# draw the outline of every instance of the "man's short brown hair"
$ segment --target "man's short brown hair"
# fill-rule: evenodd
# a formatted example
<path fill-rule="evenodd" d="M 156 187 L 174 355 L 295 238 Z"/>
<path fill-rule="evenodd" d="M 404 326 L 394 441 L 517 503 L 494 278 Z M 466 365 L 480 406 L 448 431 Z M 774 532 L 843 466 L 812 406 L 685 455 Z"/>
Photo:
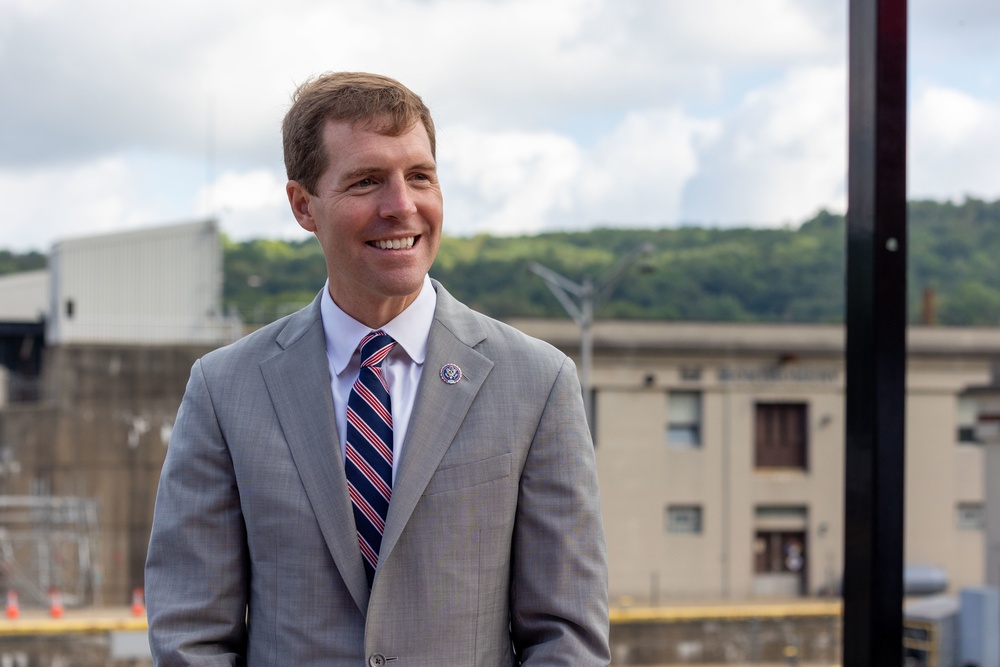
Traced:
<path fill-rule="evenodd" d="M 328 165 L 327 155 L 323 142 L 323 130 L 327 120 L 342 121 L 360 125 L 389 136 L 398 136 L 407 132 L 418 122 L 422 122 L 428 135 L 432 157 L 436 155 L 435 130 L 429 110 L 419 96 L 394 79 L 381 75 L 359 72 L 331 72 L 314 77 L 300 85 L 293 95 L 292 104 L 282 123 L 284 156 L 287 178 L 299 182 L 308 192 L 315 194 L 317 182 Z"/>

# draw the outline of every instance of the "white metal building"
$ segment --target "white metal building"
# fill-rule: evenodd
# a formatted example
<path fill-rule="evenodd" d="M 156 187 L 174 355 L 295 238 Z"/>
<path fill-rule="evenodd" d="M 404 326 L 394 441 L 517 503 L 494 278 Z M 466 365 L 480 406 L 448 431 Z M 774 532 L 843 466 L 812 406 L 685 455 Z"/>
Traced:
<path fill-rule="evenodd" d="M 222 257 L 221 238 L 214 220 L 66 240 L 56 243 L 50 252 L 49 267 L 51 284 L 46 339 L 49 345 L 84 343 L 145 344 L 206 344 L 228 342 L 238 336 L 233 321 L 222 314 Z"/>
<path fill-rule="evenodd" d="M 50 285 L 49 270 L 43 269 L 0 276 L 0 322 L 37 322 L 46 318 L 50 301 Z"/>

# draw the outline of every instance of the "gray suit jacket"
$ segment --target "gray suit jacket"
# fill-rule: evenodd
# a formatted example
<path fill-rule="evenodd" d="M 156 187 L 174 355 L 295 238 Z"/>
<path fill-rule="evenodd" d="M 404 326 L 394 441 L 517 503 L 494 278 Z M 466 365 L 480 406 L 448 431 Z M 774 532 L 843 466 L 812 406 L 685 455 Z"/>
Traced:
<path fill-rule="evenodd" d="M 318 298 L 308 307 L 196 362 L 177 418 L 161 475 L 146 568 L 146 586 L 151 644 L 157 665 L 342 666 L 432 667 L 536 665 L 579 667 L 609 664 L 607 566 L 593 451 L 573 362 L 555 349 L 464 307 L 435 282 L 438 300 L 423 373 L 395 482 L 376 577 L 368 593 L 336 431 Z M 452 386 L 441 381 L 438 370 L 447 362 L 459 365 L 464 379 Z"/>

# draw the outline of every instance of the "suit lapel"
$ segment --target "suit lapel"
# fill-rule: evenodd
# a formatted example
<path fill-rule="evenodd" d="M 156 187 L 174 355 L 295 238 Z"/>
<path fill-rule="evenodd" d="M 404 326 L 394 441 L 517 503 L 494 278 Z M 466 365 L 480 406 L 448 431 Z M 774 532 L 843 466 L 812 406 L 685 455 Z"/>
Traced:
<path fill-rule="evenodd" d="M 325 341 L 318 296 L 311 306 L 294 315 L 276 340 L 285 350 L 260 364 L 273 405 L 304 487 L 327 545 L 340 572 L 358 607 L 364 612 L 368 605 L 369 592 L 358 545 L 343 463 L 339 450 L 325 349 Z"/>
<path fill-rule="evenodd" d="M 380 564 L 388 557 L 428 483 L 455 437 L 472 403 L 493 366 L 493 362 L 472 348 L 485 338 L 485 332 L 469 310 L 450 296 L 439 284 L 435 282 L 438 302 L 428 341 L 427 353 L 398 471 L 395 482 L 380 553 Z M 440 369 L 449 362 L 462 369 L 462 380 L 455 384 L 447 384 L 439 377 Z"/>

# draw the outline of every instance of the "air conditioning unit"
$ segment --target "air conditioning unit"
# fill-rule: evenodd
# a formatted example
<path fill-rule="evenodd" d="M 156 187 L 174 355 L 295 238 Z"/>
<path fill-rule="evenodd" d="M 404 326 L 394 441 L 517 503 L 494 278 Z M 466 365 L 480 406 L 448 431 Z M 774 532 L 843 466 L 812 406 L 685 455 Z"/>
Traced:
<path fill-rule="evenodd" d="M 973 587 L 964 589 L 960 593 L 959 626 L 959 666 L 964 667 L 996 667 L 1000 662 L 1000 592 L 994 587 Z"/>

